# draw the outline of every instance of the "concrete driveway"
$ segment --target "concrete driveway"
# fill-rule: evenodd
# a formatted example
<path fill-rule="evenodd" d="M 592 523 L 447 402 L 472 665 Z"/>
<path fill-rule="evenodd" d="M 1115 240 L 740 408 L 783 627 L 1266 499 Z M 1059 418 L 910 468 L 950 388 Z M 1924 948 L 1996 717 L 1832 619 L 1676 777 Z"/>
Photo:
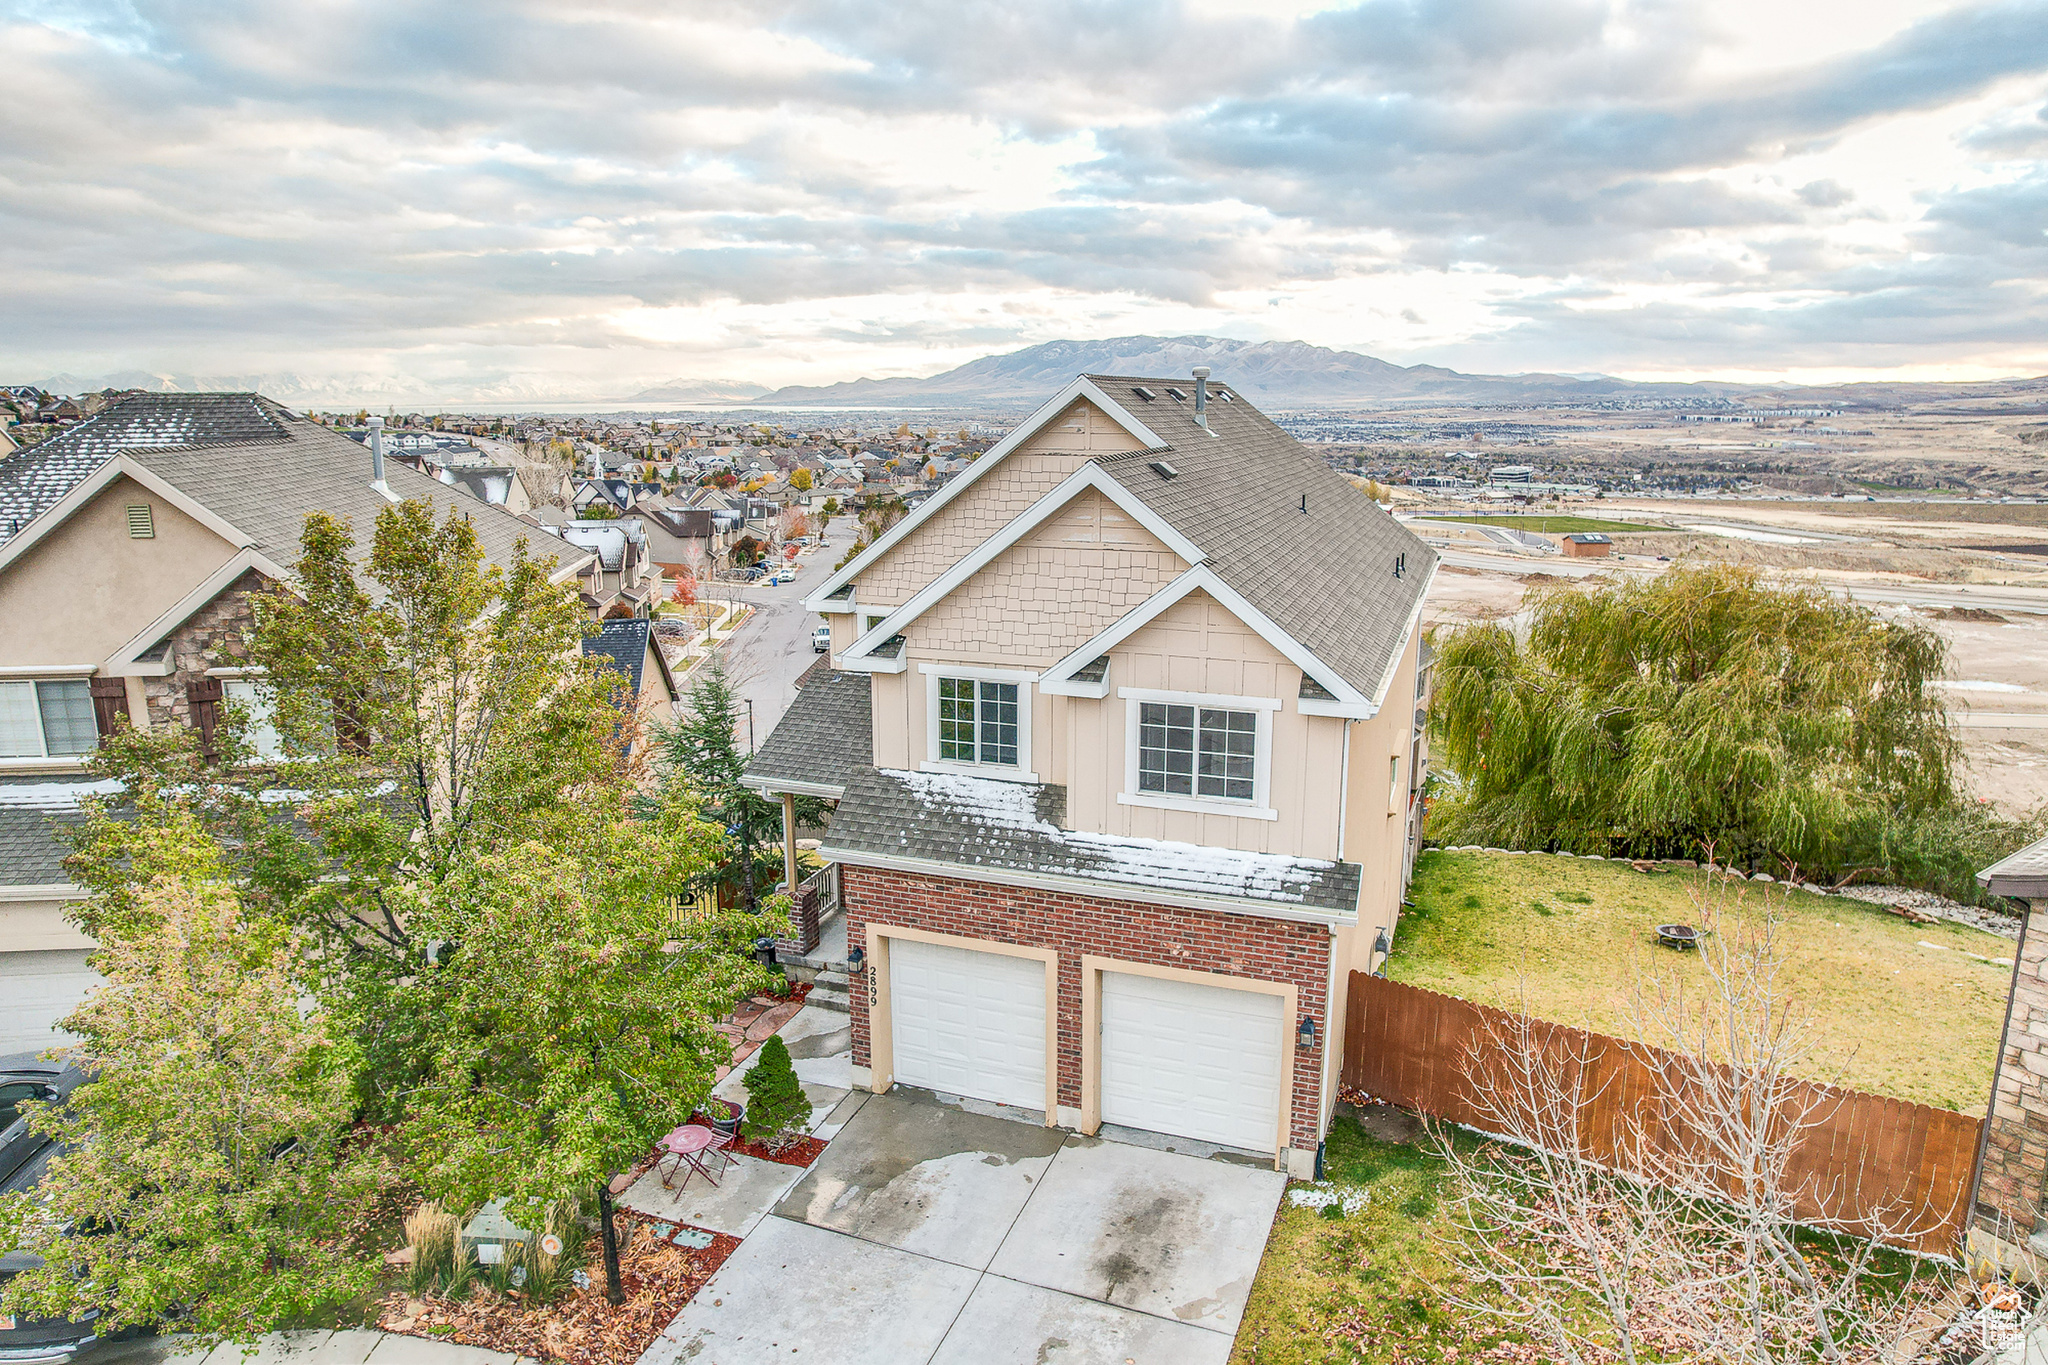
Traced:
<path fill-rule="evenodd" d="M 1286 1182 L 1274 1171 L 1072 1135 L 899 1088 L 886 1096 L 850 1096 L 838 1136 L 641 1359 L 641 1365 L 724 1365 L 811 1360 L 886 1365 L 1070 1365 L 1082 1361 L 1140 1365 L 1220 1365 L 1226 1361 Z"/>

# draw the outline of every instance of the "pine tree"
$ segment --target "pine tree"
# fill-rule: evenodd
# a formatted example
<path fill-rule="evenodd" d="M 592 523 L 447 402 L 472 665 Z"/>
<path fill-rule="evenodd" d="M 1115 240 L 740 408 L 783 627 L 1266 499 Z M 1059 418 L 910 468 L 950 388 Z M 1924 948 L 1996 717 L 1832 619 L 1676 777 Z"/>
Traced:
<path fill-rule="evenodd" d="M 743 1078 L 750 1099 L 742 1119 L 742 1134 L 749 1140 L 776 1149 L 802 1136 L 812 1114 L 812 1106 L 796 1075 L 787 1047 L 779 1035 L 772 1035 L 763 1043 L 754 1065 Z"/>

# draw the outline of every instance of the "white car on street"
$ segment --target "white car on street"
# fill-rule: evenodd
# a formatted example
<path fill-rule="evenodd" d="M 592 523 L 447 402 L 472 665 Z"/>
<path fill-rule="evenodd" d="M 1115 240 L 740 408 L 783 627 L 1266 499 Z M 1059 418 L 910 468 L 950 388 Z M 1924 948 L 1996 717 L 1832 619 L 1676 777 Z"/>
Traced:
<path fill-rule="evenodd" d="M 812 637 L 812 645 L 815 653 L 825 653 L 829 651 L 831 643 L 831 629 L 829 625 L 821 625 L 814 630 Z"/>

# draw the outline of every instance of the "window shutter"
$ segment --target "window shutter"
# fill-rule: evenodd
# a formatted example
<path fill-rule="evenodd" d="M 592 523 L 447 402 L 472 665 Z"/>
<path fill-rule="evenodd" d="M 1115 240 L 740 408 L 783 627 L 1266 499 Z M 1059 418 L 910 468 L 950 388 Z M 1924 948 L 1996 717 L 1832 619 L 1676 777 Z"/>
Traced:
<path fill-rule="evenodd" d="M 190 723 L 200 730 L 203 756 L 210 762 L 216 758 L 215 732 L 219 722 L 219 704 L 225 691 L 221 679 L 199 675 L 189 680 L 186 686 L 187 699 L 190 710 Z"/>
<path fill-rule="evenodd" d="M 89 680 L 98 734 L 103 738 L 113 734 L 119 721 L 129 720 L 130 716 L 125 679 L 116 677 L 96 677 Z"/>

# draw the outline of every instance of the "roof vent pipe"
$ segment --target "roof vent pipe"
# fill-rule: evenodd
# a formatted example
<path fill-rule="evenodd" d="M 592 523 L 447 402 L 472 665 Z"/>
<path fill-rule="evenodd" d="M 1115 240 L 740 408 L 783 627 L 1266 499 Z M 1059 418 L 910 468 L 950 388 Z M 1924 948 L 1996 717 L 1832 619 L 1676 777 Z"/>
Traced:
<path fill-rule="evenodd" d="M 383 418 L 374 416 L 367 419 L 369 445 L 371 454 L 373 477 L 372 486 L 381 492 L 388 492 L 382 439 L 384 426 Z"/>
<path fill-rule="evenodd" d="M 1195 382 L 1195 406 L 1194 421 L 1206 430 L 1208 426 L 1207 409 L 1208 400 L 1206 382 L 1211 372 L 1210 367 L 1198 366 L 1192 372 Z"/>

